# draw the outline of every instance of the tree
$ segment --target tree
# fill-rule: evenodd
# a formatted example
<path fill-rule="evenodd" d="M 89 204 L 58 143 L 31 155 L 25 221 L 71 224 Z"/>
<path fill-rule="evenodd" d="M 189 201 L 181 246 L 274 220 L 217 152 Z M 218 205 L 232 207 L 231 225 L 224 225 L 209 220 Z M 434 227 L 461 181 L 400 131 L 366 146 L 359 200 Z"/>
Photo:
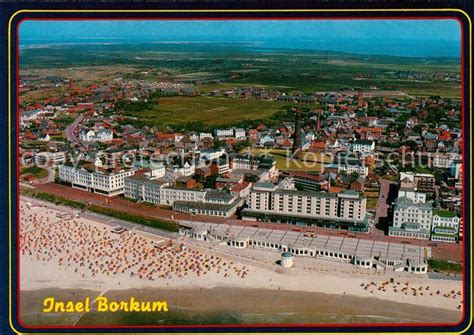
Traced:
<path fill-rule="evenodd" d="M 249 175 L 251 176 L 245 176 L 245 181 L 250 182 L 254 182 L 252 183 L 258 182 L 259 178 L 258 177 L 254 175 Z"/>
<path fill-rule="evenodd" d="M 359 177 L 360 176 L 359 173 L 355 172 L 353 172 L 350 177 L 350 181 L 351 183 L 357 180 Z"/>
<path fill-rule="evenodd" d="M 206 178 L 204 183 L 204 187 L 207 188 L 215 188 L 216 179 L 220 176 L 218 174 L 214 174 L 207 177 Z"/>
<path fill-rule="evenodd" d="M 198 174 L 194 174 L 192 177 L 196 182 L 200 183 L 204 183 L 205 182 L 205 178 L 202 175 Z"/>

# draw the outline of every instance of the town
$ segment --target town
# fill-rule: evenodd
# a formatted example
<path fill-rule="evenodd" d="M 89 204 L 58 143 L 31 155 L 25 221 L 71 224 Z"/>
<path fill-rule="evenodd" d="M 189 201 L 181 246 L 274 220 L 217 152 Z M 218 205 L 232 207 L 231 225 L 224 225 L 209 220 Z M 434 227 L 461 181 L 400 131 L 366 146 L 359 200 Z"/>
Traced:
<path fill-rule="evenodd" d="M 117 325 L 157 327 L 199 325 L 281 326 L 378 325 L 457 326 L 466 315 L 466 257 L 468 226 L 465 202 L 466 178 L 466 104 L 461 91 L 468 86 L 462 71 L 461 25 L 454 19 L 363 19 L 279 20 L 275 12 L 275 20 L 220 19 L 164 20 L 23 20 L 19 29 L 17 116 L 10 132 L 16 136 L 17 213 L 12 211 L 12 234 L 18 247 L 19 313 L 22 324 L 34 326 L 93 326 Z M 100 313 L 98 301 L 131 301 L 167 301 L 167 313 Z M 89 313 L 42 313 L 45 300 L 52 297 L 57 301 L 90 302 Z"/>
<path fill-rule="evenodd" d="M 462 153 L 461 104 L 459 100 L 434 96 L 418 98 L 396 91 L 383 91 L 372 85 L 369 90 L 357 89 L 328 92 L 287 92 L 250 86 L 200 92 L 199 86 L 206 79 L 161 81 L 115 78 L 109 82 L 84 86 L 69 78 L 33 75 L 24 75 L 19 78 L 22 93 L 61 88 L 62 95 L 49 96 L 40 102 L 22 101 L 20 115 L 20 148 L 21 182 L 23 189 L 56 194 L 74 200 L 80 191 L 89 192 L 91 201 L 106 207 L 119 201 L 137 204 L 145 208 L 156 208 L 155 216 L 179 223 L 182 234 L 239 247 L 266 247 L 270 250 L 285 252 L 291 249 L 293 255 L 333 258 L 365 267 L 390 268 L 422 273 L 427 272 L 426 253 L 433 246 L 443 251 L 444 245 L 462 242 Z M 134 111 L 145 111 L 154 100 L 161 104 L 170 97 L 262 102 L 277 102 L 287 104 L 275 119 L 250 121 L 236 126 L 221 127 L 190 123 L 177 129 L 149 125 L 133 115 Z M 238 236 L 224 229 L 217 236 L 210 227 L 203 230 L 202 222 L 259 227 L 263 232 L 277 229 L 298 231 L 308 237 L 338 233 L 349 241 L 369 238 L 404 247 L 405 241 L 421 241 L 423 248 L 411 255 L 407 252 L 395 256 L 385 245 L 382 253 L 370 252 L 362 257 L 355 249 L 344 253 L 340 244 L 336 247 L 303 245 L 291 248 L 277 241 Z"/>

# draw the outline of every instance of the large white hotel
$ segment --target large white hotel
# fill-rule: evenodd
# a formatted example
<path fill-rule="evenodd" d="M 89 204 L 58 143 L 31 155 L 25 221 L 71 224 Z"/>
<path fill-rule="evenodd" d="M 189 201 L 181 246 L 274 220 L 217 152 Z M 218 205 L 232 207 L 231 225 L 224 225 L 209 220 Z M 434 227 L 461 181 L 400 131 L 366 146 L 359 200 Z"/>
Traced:
<path fill-rule="evenodd" d="M 102 194 L 108 196 L 114 196 L 122 194 L 124 191 L 124 181 L 125 177 L 132 176 L 135 172 L 134 170 L 123 168 L 118 169 L 116 168 L 107 169 L 96 166 L 90 162 L 76 167 L 65 164 L 59 166 L 59 179 L 63 182 L 70 183 L 73 188 L 81 189 L 87 191 Z"/>
<path fill-rule="evenodd" d="M 124 179 L 124 197 L 159 205 L 167 205 L 172 206 L 174 210 L 186 213 L 211 216 L 230 217 L 243 205 L 244 199 L 223 190 L 204 189 L 173 186 L 168 182 L 161 178 L 157 178 L 159 175 L 148 173 L 138 172 L 134 175 Z"/>
<path fill-rule="evenodd" d="M 271 222 L 293 224 L 305 226 L 316 226 L 337 229 L 347 229 L 351 231 L 359 231 L 364 232 L 368 231 L 368 222 L 366 210 L 366 197 L 354 191 L 345 191 L 337 194 L 321 192 L 307 191 L 300 191 L 292 189 L 283 189 L 276 185 L 269 183 L 256 183 L 249 197 L 249 208 L 242 210 L 242 218 L 246 220 L 255 220 Z"/>

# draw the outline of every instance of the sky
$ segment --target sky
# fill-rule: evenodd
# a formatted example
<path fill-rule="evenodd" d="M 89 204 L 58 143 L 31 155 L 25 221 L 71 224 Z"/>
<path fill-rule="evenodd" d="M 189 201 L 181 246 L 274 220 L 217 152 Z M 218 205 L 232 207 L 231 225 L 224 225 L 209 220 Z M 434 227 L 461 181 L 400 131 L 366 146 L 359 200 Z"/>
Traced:
<path fill-rule="evenodd" d="M 80 21 L 40 21 L 28 20 L 21 23 L 19 31 L 20 45 L 53 43 L 128 42 L 209 42 L 254 43 L 263 47 L 276 48 L 305 49 L 351 52 L 373 54 L 382 54 L 398 56 L 437 56 L 460 57 L 461 29 L 459 23 L 451 18 L 440 20 L 259 20 L 220 20 L 216 21 L 196 20 L 166 20 L 126 20 L 106 21 L 102 20 Z"/>

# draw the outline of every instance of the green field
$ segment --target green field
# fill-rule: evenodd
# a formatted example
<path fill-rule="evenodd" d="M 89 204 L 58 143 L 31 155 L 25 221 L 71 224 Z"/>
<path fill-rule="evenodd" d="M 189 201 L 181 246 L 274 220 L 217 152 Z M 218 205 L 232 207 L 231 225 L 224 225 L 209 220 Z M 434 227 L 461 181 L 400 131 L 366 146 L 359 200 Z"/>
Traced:
<path fill-rule="evenodd" d="M 458 273 L 462 272 L 463 267 L 461 263 L 449 262 L 450 261 L 432 259 L 428 261 L 429 269 L 434 271 L 445 272 L 449 272 Z"/>
<path fill-rule="evenodd" d="M 364 193 L 367 197 L 374 198 L 378 198 L 379 194 L 379 192 L 377 191 L 365 191 Z"/>
<path fill-rule="evenodd" d="M 20 170 L 20 175 L 23 176 L 31 175 L 35 177 L 36 179 L 40 179 L 44 178 L 48 175 L 48 171 L 46 169 L 36 166 L 33 166 L 25 168 L 23 166 Z"/>
<path fill-rule="evenodd" d="M 370 209 L 375 209 L 377 206 L 378 202 L 378 198 L 368 197 L 367 200 L 367 208 Z"/>
<path fill-rule="evenodd" d="M 220 126 L 229 125 L 244 120 L 263 119 L 271 116 L 278 110 L 286 109 L 288 103 L 227 98 L 209 97 L 198 96 L 194 97 L 177 96 L 175 97 L 161 97 L 156 99 L 152 109 L 139 111 L 127 112 L 124 114 L 136 117 L 150 125 L 154 125 L 160 127 L 185 123 L 204 122 L 210 126 Z"/>
<path fill-rule="evenodd" d="M 270 156 L 275 159 L 276 163 L 276 167 L 281 170 L 293 171 L 297 171 L 320 172 L 324 170 L 324 164 L 330 163 L 330 157 L 322 154 L 317 154 L 307 153 L 305 157 L 297 158 L 294 159 L 290 157 L 292 153 L 285 150 L 271 149 L 272 150 L 257 149 L 251 149 L 252 154 L 259 155 L 266 154 Z"/>
<path fill-rule="evenodd" d="M 47 69 L 52 73 L 67 77 L 73 76 L 79 72 L 85 74 L 84 78 L 94 78 L 94 81 L 121 75 L 126 78 L 169 81 L 180 80 L 199 80 L 198 89 L 203 92 L 219 89 L 242 86 L 262 86 L 284 92 L 302 91 L 308 93 L 362 88 L 367 91 L 373 84 L 380 90 L 400 90 L 408 94 L 421 96 L 438 95 L 451 98 L 461 98 L 461 89 L 459 81 L 445 81 L 429 75 L 441 72 L 460 74 L 460 59 L 450 58 L 371 56 L 325 51 L 282 50 L 261 52 L 256 48 L 215 44 L 210 45 L 197 43 L 188 45 L 138 43 L 136 44 L 98 45 L 64 45 L 53 47 L 40 47 L 21 50 L 21 70 L 36 71 Z M 400 72 L 409 72 L 411 76 L 399 76 Z M 100 76 L 96 75 L 100 69 Z"/>

